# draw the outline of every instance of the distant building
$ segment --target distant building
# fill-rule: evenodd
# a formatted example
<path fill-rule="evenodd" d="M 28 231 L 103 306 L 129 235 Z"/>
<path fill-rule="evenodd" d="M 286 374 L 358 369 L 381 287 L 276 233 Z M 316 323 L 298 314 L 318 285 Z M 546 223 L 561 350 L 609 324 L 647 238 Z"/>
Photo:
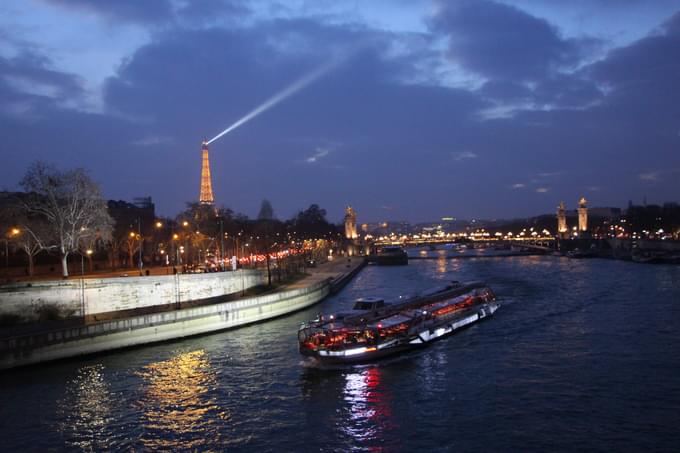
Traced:
<path fill-rule="evenodd" d="M 593 208 L 588 208 L 588 216 L 592 218 L 594 217 L 598 217 L 609 220 L 617 220 L 621 217 L 622 213 L 621 208 L 605 207 L 597 207 Z"/>
<path fill-rule="evenodd" d="M 150 235 L 153 231 L 154 226 L 156 219 L 155 210 L 155 206 L 150 197 L 142 197 L 140 198 L 135 198 L 133 203 L 120 200 L 109 200 L 107 203 L 109 214 L 114 221 L 114 236 L 118 235 L 122 237 L 126 236 L 131 231 L 138 232 L 141 224 L 142 235 Z"/>
<path fill-rule="evenodd" d="M 344 220 L 345 226 L 345 237 L 348 239 L 355 239 L 359 236 L 357 235 L 356 222 L 356 212 L 351 206 L 347 206 L 345 213 L 346 212 Z"/>
<path fill-rule="evenodd" d="M 578 228 L 579 232 L 586 232 L 588 229 L 588 210 L 586 205 L 588 201 L 583 197 L 579 200 L 578 217 Z"/>
<path fill-rule="evenodd" d="M 155 206 L 150 195 L 146 197 L 135 197 L 133 200 L 133 204 L 138 208 L 142 210 L 150 211 L 153 213 L 155 209 Z"/>

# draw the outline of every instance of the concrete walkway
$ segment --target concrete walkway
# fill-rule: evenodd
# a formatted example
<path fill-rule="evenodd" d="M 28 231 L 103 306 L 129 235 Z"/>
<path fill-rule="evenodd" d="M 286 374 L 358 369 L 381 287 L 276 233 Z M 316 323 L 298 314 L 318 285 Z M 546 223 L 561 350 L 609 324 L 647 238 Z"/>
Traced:
<path fill-rule="evenodd" d="M 324 280 L 330 279 L 334 280 L 340 278 L 347 273 L 352 271 L 363 263 L 363 258 L 359 257 L 345 258 L 347 257 L 338 257 L 333 260 L 316 266 L 317 267 L 307 268 L 307 276 L 291 284 L 280 287 L 284 290 L 307 287 Z"/>

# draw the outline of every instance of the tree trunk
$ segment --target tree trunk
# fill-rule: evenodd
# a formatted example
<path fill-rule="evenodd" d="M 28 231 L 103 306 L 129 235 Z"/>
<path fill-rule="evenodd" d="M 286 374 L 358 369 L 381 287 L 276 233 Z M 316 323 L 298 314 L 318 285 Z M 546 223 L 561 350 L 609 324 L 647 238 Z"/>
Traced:
<path fill-rule="evenodd" d="M 117 267 L 117 257 L 116 259 L 117 254 L 115 249 L 111 248 L 110 248 L 107 253 L 111 270 L 115 271 Z"/>
<path fill-rule="evenodd" d="M 62 274 L 63 278 L 68 278 L 69 275 L 68 270 L 68 266 L 67 259 L 68 255 L 67 253 L 63 253 L 61 257 L 62 267 Z"/>
<path fill-rule="evenodd" d="M 34 274 L 34 258 L 32 254 L 28 254 L 29 273 L 29 275 L 31 278 Z"/>
<path fill-rule="evenodd" d="M 271 274 L 270 261 L 270 257 L 269 253 L 267 253 L 266 258 L 267 271 L 268 281 L 268 286 L 272 287 L 271 286 Z"/>

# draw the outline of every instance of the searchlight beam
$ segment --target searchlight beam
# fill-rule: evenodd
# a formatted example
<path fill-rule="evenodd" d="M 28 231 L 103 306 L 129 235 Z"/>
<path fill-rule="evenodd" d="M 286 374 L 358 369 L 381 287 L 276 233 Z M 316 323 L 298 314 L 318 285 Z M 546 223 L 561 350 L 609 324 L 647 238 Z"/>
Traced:
<path fill-rule="evenodd" d="M 237 121 L 208 141 L 207 144 L 211 144 L 213 142 L 264 112 L 268 110 L 287 98 L 293 95 L 322 77 L 341 63 L 342 59 L 338 59 L 325 64 L 317 68 L 308 74 L 302 77 L 278 93 L 271 97 Z"/>

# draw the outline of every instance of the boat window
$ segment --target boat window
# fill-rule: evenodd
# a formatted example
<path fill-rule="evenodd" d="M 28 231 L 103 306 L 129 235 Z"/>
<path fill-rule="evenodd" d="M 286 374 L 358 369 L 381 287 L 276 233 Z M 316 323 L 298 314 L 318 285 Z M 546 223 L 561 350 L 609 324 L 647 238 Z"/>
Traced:
<path fill-rule="evenodd" d="M 384 301 L 382 300 L 366 301 L 360 300 L 355 302 L 353 309 L 356 310 L 374 310 L 380 308 L 384 306 Z"/>

